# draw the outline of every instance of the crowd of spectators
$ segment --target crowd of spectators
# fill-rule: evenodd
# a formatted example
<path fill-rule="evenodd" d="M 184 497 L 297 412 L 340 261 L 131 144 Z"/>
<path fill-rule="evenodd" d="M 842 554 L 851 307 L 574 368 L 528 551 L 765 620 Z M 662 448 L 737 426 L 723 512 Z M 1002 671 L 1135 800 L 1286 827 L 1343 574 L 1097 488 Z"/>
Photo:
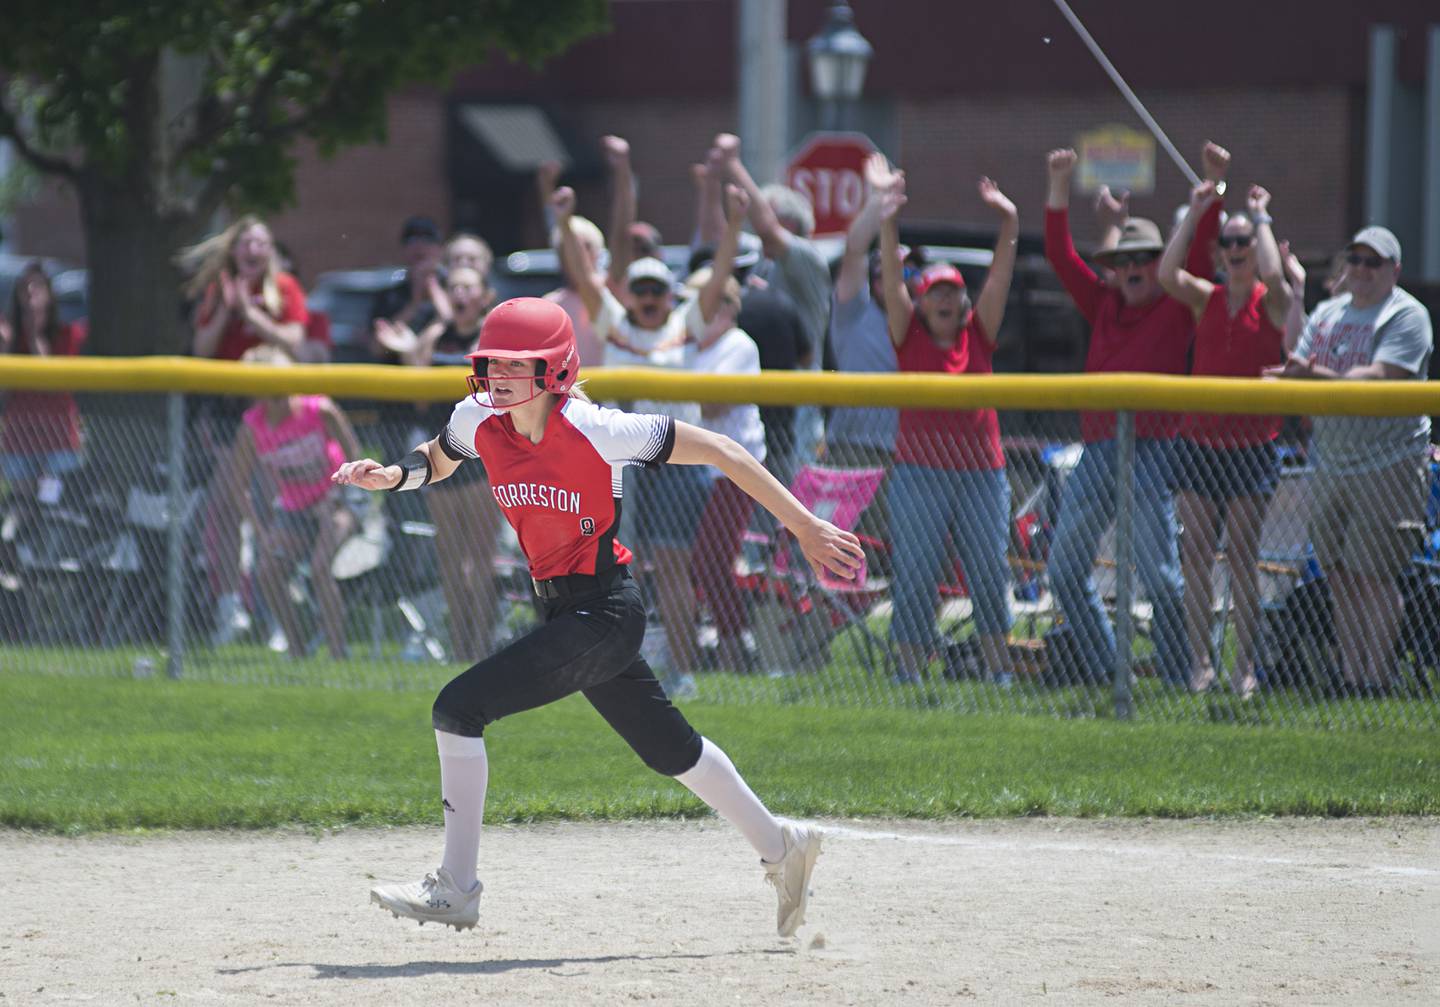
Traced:
<path fill-rule="evenodd" d="M 813 238 L 814 212 L 797 191 L 754 181 L 735 135 L 719 134 L 693 167 L 695 221 L 686 276 L 667 265 L 658 230 L 638 219 L 641 190 L 623 137 L 600 140 L 611 189 L 605 231 L 579 213 L 560 164 L 542 164 L 535 181 L 563 282 L 548 295 L 574 322 L 582 367 L 637 366 L 729 375 L 817 368 L 824 356 L 838 371 L 990 374 L 1015 267 L 1021 213 L 993 180 L 980 179 L 979 196 L 998 221 L 990 271 L 974 299 L 960 270 L 899 242 L 906 176 L 879 154 L 866 166 L 867 199 L 848 232 L 835 274 Z M 1084 371 L 1359 380 L 1425 380 L 1433 338 L 1426 309 L 1398 287 L 1402 249 L 1392 233 L 1376 225 L 1358 232 L 1340 253 L 1329 298 L 1305 316 L 1303 268 L 1275 234 L 1268 190 L 1252 184 L 1227 216 L 1223 207 L 1230 152 L 1207 143 L 1203 175 L 1167 240 L 1155 222 L 1130 215 L 1127 196 L 1102 189 L 1095 202 L 1099 244 L 1089 263 L 1075 250 L 1069 214 L 1075 151 L 1050 151 L 1043 221 L 1046 259 L 1090 329 Z M 890 577 L 899 687 L 921 683 L 938 651 L 938 590 L 955 563 L 970 598 L 984 680 L 1010 685 L 1012 499 L 997 411 L 846 407 L 719 406 L 659 400 L 626 405 L 729 433 L 787 485 L 805 464 L 885 471 L 884 488 L 861 514 L 857 529 L 873 544 L 872 573 Z M 1242 699 L 1259 688 L 1260 533 L 1280 476 L 1282 417 L 1152 412 L 1134 415 L 1134 560 L 1150 614 L 1156 673 L 1174 687 L 1203 692 L 1224 678 Z M 358 520 L 341 497 L 314 477 L 336 451 L 359 455 L 346 414 L 323 396 L 242 402 L 217 397 L 202 404 L 204 448 L 217 461 L 203 529 L 215 606 L 214 643 L 225 644 L 249 631 L 256 601 L 244 598 L 240 526 L 259 529 L 255 579 L 294 656 L 307 651 L 285 589 L 297 558 L 308 558 L 319 623 L 332 655 L 344 654 L 343 613 L 328 563 Z M 1385 692 L 1401 603 L 1395 577 L 1409 560 L 1426 499 L 1428 418 L 1316 417 L 1310 447 L 1318 482 L 1309 535 L 1334 596 L 1337 689 L 1351 693 Z M 703 606 L 716 630 L 714 666 L 749 672 L 757 666 L 733 569 L 752 516 L 749 498 L 697 468 L 675 466 L 627 474 L 625 533 L 641 547 L 668 645 L 670 688 L 684 693 L 705 665 L 695 632 Z M 183 253 L 194 355 L 225 360 L 316 363 L 330 359 L 328 322 L 311 312 L 265 222 L 249 215 Z M 373 361 L 396 366 L 462 366 L 495 299 L 492 250 L 479 234 L 445 234 L 432 218 L 411 216 L 399 230 L 404 273 L 375 296 L 367 339 Z M 1084 449 L 1063 488 L 1048 557 L 1049 579 L 1082 680 L 1108 682 L 1117 664 L 1115 631 L 1095 580 L 1096 557 L 1115 516 L 1119 459 L 1115 414 L 1087 411 L 1079 420 Z M 492 569 L 502 528 L 479 465 L 406 503 L 432 522 L 453 658 L 475 661 L 490 650 L 499 606 Z M 5 404 L 0 460 L 11 488 L 60 477 L 82 464 L 81 421 L 69 395 L 11 393 Z M 37 265 L 21 277 L 0 329 L 4 353 L 76 354 L 85 328 L 59 325 L 47 276 Z M 400 403 L 379 409 L 377 450 L 395 457 L 445 424 L 449 405 Z M 1236 643 L 1229 670 L 1212 644 L 1214 567 L 1223 556 L 1233 584 Z"/>

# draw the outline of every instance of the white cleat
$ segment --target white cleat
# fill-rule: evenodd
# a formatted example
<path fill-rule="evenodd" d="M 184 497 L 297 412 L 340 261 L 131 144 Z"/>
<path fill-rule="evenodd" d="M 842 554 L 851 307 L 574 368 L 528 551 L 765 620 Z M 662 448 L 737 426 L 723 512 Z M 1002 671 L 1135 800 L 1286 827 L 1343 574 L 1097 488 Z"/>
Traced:
<path fill-rule="evenodd" d="M 820 854 L 823 832 L 816 827 L 787 822 L 781 826 L 786 851 L 780 861 L 773 863 L 762 861 L 767 881 L 775 887 L 778 897 L 777 930 L 781 937 L 791 937 L 805 921 L 805 911 L 808 904 L 810 880 L 816 860 Z"/>
<path fill-rule="evenodd" d="M 472 928 L 478 923 L 478 906 L 483 886 L 478 880 L 469 892 L 461 890 L 445 868 L 439 868 L 435 874 L 429 874 L 419 883 L 381 885 L 371 889 L 371 900 L 398 917 L 403 916 L 418 921 L 422 926 L 427 922 L 437 922 L 460 930 Z"/>

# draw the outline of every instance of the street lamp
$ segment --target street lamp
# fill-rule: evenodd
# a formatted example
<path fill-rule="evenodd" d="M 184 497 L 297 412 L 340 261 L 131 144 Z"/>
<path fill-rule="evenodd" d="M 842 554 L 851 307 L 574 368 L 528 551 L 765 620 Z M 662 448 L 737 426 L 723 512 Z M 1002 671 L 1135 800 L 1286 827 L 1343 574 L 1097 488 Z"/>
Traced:
<path fill-rule="evenodd" d="M 837 128 L 841 115 L 860 95 L 873 48 L 855 27 L 853 12 L 847 2 L 838 2 L 829 8 L 826 22 L 819 32 L 808 41 L 812 90 L 824 104 L 828 121 L 825 128 Z"/>

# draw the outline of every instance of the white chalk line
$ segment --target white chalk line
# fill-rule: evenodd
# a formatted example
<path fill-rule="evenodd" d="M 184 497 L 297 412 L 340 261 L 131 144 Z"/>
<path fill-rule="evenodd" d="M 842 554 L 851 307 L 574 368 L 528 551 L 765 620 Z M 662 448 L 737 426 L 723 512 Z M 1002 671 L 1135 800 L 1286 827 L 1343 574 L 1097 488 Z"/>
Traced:
<path fill-rule="evenodd" d="M 1440 870 L 1398 865 L 1338 863 L 1279 857 L 1262 857 L 1239 854 L 1156 847 L 1046 841 L 1032 842 L 959 836 L 900 833 L 859 829 L 827 823 L 818 823 L 828 836 L 875 841 L 892 841 L 924 845 L 1012 851 L 1029 850 L 1071 853 L 1095 853 L 1153 858 L 1183 856 L 1220 861 L 1261 865 L 1295 867 L 1317 870 L 1358 871 L 1408 877 L 1440 877 Z"/>

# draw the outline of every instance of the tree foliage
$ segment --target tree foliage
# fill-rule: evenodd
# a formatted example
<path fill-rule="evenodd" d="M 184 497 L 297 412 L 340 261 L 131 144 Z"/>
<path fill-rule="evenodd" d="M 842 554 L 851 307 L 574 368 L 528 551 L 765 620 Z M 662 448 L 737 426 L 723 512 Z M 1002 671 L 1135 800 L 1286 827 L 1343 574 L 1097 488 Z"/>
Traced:
<path fill-rule="evenodd" d="M 10 136 L 24 157 L 44 172 L 125 189 L 171 211 L 204 213 L 226 198 L 249 207 L 274 210 L 293 197 L 293 162 L 288 152 L 296 137 L 313 138 L 324 153 L 348 144 L 384 139 L 385 97 L 406 83 L 443 83 L 457 68 L 483 61 L 494 49 L 533 64 L 606 25 L 605 0 L 294 0 L 262 3 L 219 0 L 8 0 L 0 41 L 0 64 L 14 84 L 0 104 L 0 136 Z"/>

